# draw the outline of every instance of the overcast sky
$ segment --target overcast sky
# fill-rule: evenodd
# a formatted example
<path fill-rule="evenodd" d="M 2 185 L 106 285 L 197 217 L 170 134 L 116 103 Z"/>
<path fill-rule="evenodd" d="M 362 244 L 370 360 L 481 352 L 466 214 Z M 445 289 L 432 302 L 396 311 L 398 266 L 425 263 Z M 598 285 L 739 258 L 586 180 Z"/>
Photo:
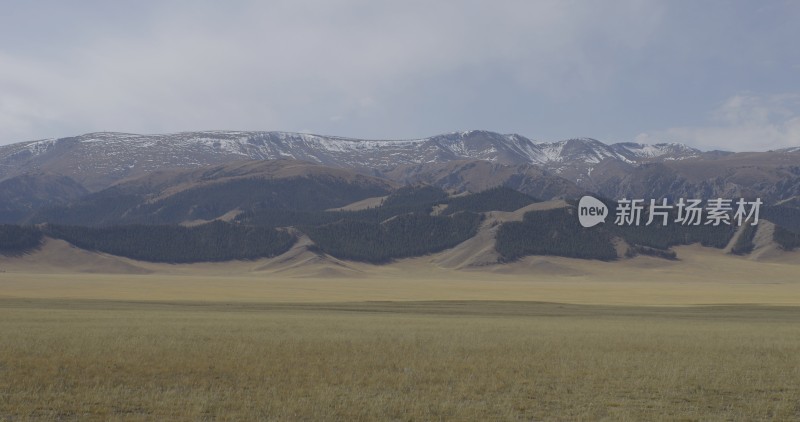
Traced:
<path fill-rule="evenodd" d="M 386 1 L 365 0 L 180 2 L 38 1 L 0 1 L 0 144 L 98 131 L 157 133 L 214 129 L 297 131 L 365 138 L 409 138 L 470 129 L 517 133 L 541 142 L 590 136 L 606 142 L 683 142 L 702 149 L 761 150 L 800 145 L 800 1 Z"/>

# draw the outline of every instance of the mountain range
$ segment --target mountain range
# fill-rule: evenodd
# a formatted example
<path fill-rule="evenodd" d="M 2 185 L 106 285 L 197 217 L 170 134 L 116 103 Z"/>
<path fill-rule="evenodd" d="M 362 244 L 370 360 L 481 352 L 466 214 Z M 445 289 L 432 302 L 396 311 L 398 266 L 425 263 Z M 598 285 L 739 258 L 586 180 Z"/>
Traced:
<path fill-rule="evenodd" d="M 557 232 L 572 239 L 559 253 L 569 256 L 607 258 L 619 255 L 611 245 L 617 239 L 628 243 L 630 253 L 652 253 L 669 256 L 664 238 L 702 241 L 724 248 L 734 232 L 654 233 L 644 236 L 606 230 L 587 238 L 569 224 L 573 200 L 589 192 L 602 198 L 761 198 L 780 225 L 775 231 L 786 245 L 794 245 L 794 223 L 800 191 L 800 148 L 761 152 L 702 151 L 680 144 L 603 143 L 586 137 L 555 142 L 537 142 L 516 134 L 508 135 L 485 131 L 466 131 L 410 140 L 363 140 L 295 133 L 214 131 L 156 135 L 142 135 L 102 132 L 73 137 L 25 142 L 0 147 L 0 223 L 23 224 L 46 223 L 69 227 L 107 227 L 133 224 L 194 226 L 215 221 L 280 229 L 290 227 L 314 238 L 313 246 L 344 259 L 386 260 L 450 247 L 490 228 L 480 221 L 492 211 L 509 212 L 536 202 L 566 200 L 546 217 L 561 229 Z M 535 254 L 540 245 L 526 245 L 526 240 L 511 235 L 554 236 L 554 232 L 542 232 L 536 225 L 498 221 L 494 225 L 522 224 L 512 232 L 504 228 L 504 257 L 516 257 L 523 249 Z M 72 236 L 77 243 L 108 246 L 94 233 L 56 228 L 44 233 L 51 236 Z M 223 225 L 201 233 L 230 240 L 232 235 Z M 581 242 L 595 244 L 593 251 L 575 253 Z M 432 249 L 416 246 L 410 234 L 425 241 Z M 228 256 L 206 249 L 206 256 Z M 542 214 L 524 221 L 541 221 Z M 137 239 L 153 235 L 138 233 Z M 181 231 L 176 236 L 192 236 Z"/>
<path fill-rule="evenodd" d="M 800 148 L 763 152 L 737 153 L 718 151 L 704 152 L 682 144 L 666 143 L 651 145 L 632 143 L 605 144 L 590 138 L 571 139 L 558 142 L 536 142 L 516 134 L 508 135 L 485 131 L 466 131 L 409 140 L 366 140 L 283 132 L 256 132 L 210 131 L 157 135 L 140 135 L 103 132 L 72 137 L 24 142 L 0 147 L 0 181 L 20 176 L 40 174 L 66 176 L 89 191 L 99 191 L 119 181 L 163 170 L 196 168 L 242 160 L 294 159 L 386 178 L 400 182 L 439 180 L 453 189 L 467 189 L 474 183 L 481 186 L 508 183 L 524 184 L 519 178 L 557 177 L 577 186 L 579 190 L 595 192 L 608 197 L 637 196 L 667 197 L 680 196 L 762 195 L 769 203 L 797 196 L 800 174 Z M 453 173 L 453 162 L 484 161 L 493 165 L 481 181 L 470 180 L 458 181 L 454 175 L 447 182 L 435 174 Z M 571 194 L 570 187 L 562 182 L 566 194 Z M 497 172 L 517 177 L 500 178 Z"/>
<path fill-rule="evenodd" d="M 117 180 L 154 171 L 175 168 L 190 168 L 239 160 L 259 160 L 287 158 L 370 173 L 380 172 L 402 166 L 449 162 L 456 160 L 480 160 L 509 165 L 533 165 L 571 179 L 590 176 L 595 166 L 609 160 L 630 165 L 702 157 L 705 153 L 681 144 L 665 144 L 649 145 L 626 143 L 608 145 L 593 139 L 583 138 L 551 143 L 538 143 L 519 135 L 506 135 L 484 131 L 465 131 L 412 140 L 365 140 L 282 132 L 190 132 L 167 135 L 140 135 L 116 133 L 94 133 L 73 137 L 26 142 L 0 147 L 0 179 L 24 173 L 41 172 L 67 175 L 91 190 L 98 190 Z"/>

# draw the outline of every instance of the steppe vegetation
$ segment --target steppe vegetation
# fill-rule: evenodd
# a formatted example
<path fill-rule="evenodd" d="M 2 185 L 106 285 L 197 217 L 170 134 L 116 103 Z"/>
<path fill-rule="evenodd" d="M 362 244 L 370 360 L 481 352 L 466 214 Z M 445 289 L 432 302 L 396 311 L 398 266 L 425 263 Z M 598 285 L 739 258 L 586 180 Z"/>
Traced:
<path fill-rule="evenodd" d="M 800 417 L 800 323 L 800 311 L 794 307 L 725 306 L 709 307 L 623 307 L 549 304 L 525 302 L 385 302 L 310 304 L 277 304 L 85 301 L 2 299 L 0 311 L 0 419 L 5 420 L 619 420 L 795 420 Z"/>

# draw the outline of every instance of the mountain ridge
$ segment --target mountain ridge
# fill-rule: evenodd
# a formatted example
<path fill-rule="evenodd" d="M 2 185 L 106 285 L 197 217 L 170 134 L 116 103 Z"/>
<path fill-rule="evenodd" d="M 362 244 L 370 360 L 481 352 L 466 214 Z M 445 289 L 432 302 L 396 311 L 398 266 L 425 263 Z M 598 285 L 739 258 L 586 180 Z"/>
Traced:
<path fill-rule="evenodd" d="M 218 164 L 234 160 L 256 160 L 288 158 L 365 171 L 391 168 L 395 166 L 461 160 L 484 160 L 498 163 L 539 165 L 558 174 L 565 165 L 575 163 L 592 165 L 609 158 L 631 164 L 661 160 L 680 160 L 699 156 L 703 152 L 681 144 L 663 144 L 651 145 L 628 143 L 606 144 L 590 138 L 577 138 L 554 142 L 536 142 L 520 135 L 474 130 L 437 135 L 424 138 L 396 140 L 372 140 L 287 132 L 208 131 L 145 135 L 110 132 L 96 132 L 77 136 L 23 142 L 0 147 L 0 180 L 32 170 L 68 175 L 94 192 L 117 180 L 134 175 L 156 170 Z"/>
<path fill-rule="evenodd" d="M 172 171 L 197 170 L 244 161 L 295 160 L 381 178 L 400 184 L 423 182 L 449 190 L 474 192 L 502 185 L 542 199 L 573 197 L 590 192 L 609 198 L 633 197 L 653 198 L 702 197 L 762 197 L 766 203 L 775 203 L 800 195 L 800 148 L 787 148 L 775 151 L 738 153 L 719 151 L 704 152 L 682 144 L 666 143 L 651 145 L 626 142 L 607 144 L 592 138 L 574 138 L 556 142 L 538 142 L 517 134 L 504 134 L 482 130 L 470 130 L 414 139 L 370 140 L 287 132 L 237 131 L 207 131 L 146 135 L 112 132 L 99 132 L 70 137 L 23 142 L 0 147 L 0 183 L 27 178 L 32 180 L 17 185 L 15 197 L 22 200 L 0 197 L 0 209 L 4 209 L 10 222 L 32 208 L 17 206 L 20 202 L 43 203 L 36 195 L 47 190 L 40 186 L 60 179 L 63 199 L 53 201 L 52 206 L 70 202 L 81 189 L 93 194 L 131 180 Z"/>

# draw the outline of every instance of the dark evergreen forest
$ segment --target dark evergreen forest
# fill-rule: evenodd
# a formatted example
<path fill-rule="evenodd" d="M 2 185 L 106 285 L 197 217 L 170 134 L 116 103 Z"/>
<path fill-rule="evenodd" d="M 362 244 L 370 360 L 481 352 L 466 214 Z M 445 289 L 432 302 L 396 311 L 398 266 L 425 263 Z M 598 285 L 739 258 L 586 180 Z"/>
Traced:
<path fill-rule="evenodd" d="M 339 258 L 383 264 L 399 258 L 424 255 L 452 247 L 475 236 L 487 211 L 513 211 L 536 202 L 534 198 L 506 187 L 499 187 L 473 194 L 453 196 L 435 186 L 415 185 L 396 189 L 376 207 L 357 211 L 325 211 L 369 195 L 378 196 L 387 193 L 379 189 L 337 185 L 337 181 L 284 180 L 276 183 L 244 179 L 224 187 L 212 185 L 172 196 L 169 202 L 143 202 L 137 193 L 114 188 L 87 197 L 72 206 L 47 209 L 38 216 L 65 222 L 31 226 L 0 225 L 0 254 L 8 255 L 26 253 L 39 247 L 45 235 L 67 241 L 81 248 L 147 261 L 176 263 L 254 259 L 279 255 L 292 247 L 298 233 L 305 233 L 314 241 L 316 250 Z M 526 213 L 522 222 L 507 222 L 498 228 L 495 247 L 504 260 L 510 261 L 529 255 L 552 255 L 588 259 L 613 260 L 618 258 L 613 239 L 622 239 L 630 246 L 629 255 L 645 254 L 675 260 L 672 246 L 697 243 L 716 248 L 725 248 L 736 230 L 733 226 L 692 225 L 686 226 L 674 223 L 674 212 L 669 225 L 620 226 L 613 224 L 616 202 L 605 201 L 610 208 L 607 223 L 587 229 L 578 224 L 574 202 L 571 207 Z M 789 206 L 763 206 L 761 218 L 776 223 L 774 239 L 782 248 L 789 250 L 800 247 L 800 209 Z M 193 227 L 183 227 L 174 223 L 189 218 L 210 219 L 229 208 L 231 201 L 242 205 L 243 212 L 230 223 L 217 221 Z M 746 254 L 752 251 L 756 227 L 745 227 L 733 248 L 733 253 Z M 641 221 L 648 221 L 645 211 Z"/>
<path fill-rule="evenodd" d="M 211 261 L 244 260 L 275 256 L 287 251 L 295 243 L 295 237 L 287 232 L 269 228 L 244 226 L 221 222 L 215 222 L 195 227 L 142 225 L 117 226 L 98 228 L 75 226 L 47 226 L 43 231 L 49 236 L 66 241 L 81 248 L 144 261 L 175 263 L 185 263 Z"/>
<path fill-rule="evenodd" d="M 0 226 L 0 255 L 19 255 L 36 249 L 41 245 L 43 238 L 43 234 L 38 228 L 30 226 L 20 226 L 4 224 Z"/>

